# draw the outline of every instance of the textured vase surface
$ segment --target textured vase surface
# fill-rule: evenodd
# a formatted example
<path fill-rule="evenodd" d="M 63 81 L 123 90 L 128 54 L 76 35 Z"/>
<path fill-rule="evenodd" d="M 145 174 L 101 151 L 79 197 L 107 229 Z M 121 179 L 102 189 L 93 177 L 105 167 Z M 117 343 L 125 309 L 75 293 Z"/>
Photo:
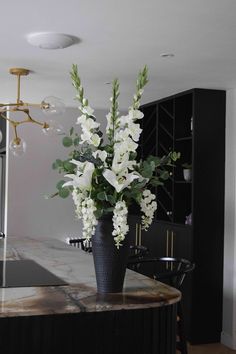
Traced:
<path fill-rule="evenodd" d="M 116 246 L 115 247 L 114 237 L 112 234 L 113 228 L 112 217 L 108 216 L 103 218 L 98 221 L 98 225 L 96 227 L 96 231 L 92 238 L 92 251 L 94 262 L 97 285 L 97 293 L 115 293 L 122 292 L 127 263 L 129 255 L 130 247 L 130 236 L 129 232 L 126 236 L 122 246 L 118 250 Z"/>

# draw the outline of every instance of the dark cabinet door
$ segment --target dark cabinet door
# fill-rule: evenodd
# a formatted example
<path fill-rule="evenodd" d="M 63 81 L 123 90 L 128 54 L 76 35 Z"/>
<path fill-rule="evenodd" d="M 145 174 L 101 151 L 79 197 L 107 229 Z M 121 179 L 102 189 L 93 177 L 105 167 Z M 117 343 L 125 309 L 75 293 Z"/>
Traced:
<path fill-rule="evenodd" d="M 141 244 L 149 249 L 150 255 L 151 256 L 162 257 L 167 255 L 167 230 L 164 224 L 159 224 L 159 223 L 154 221 L 147 231 L 141 231 Z"/>
<path fill-rule="evenodd" d="M 184 258 L 192 261 L 192 230 L 191 226 L 182 226 L 175 225 L 171 226 L 171 238 L 173 238 L 172 243 L 173 241 L 173 251 L 172 256 L 178 258 Z"/>
<path fill-rule="evenodd" d="M 160 223 L 154 221 L 150 227 L 147 232 L 143 231 L 141 233 L 141 241 L 142 245 L 148 248 L 151 256 L 162 257 L 168 257 L 185 258 L 192 261 L 192 229 L 190 226 L 186 226 L 164 223 Z"/>

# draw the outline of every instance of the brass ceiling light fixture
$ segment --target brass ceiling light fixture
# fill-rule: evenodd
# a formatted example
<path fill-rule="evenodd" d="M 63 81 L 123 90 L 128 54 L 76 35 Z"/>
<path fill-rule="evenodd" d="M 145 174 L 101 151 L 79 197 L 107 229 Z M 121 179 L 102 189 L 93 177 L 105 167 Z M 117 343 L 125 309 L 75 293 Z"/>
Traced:
<path fill-rule="evenodd" d="M 49 119 L 49 123 L 45 122 L 41 122 L 33 118 L 32 117 L 29 110 L 30 107 L 40 108 L 46 115 L 51 115 L 63 113 L 65 110 L 65 106 L 61 99 L 51 96 L 44 98 L 42 102 L 38 104 L 36 103 L 27 103 L 21 100 L 20 95 L 20 90 L 21 76 L 27 76 L 30 72 L 30 70 L 23 68 L 12 68 L 9 71 L 12 75 L 16 75 L 17 79 L 17 95 L 16 102 L 4 104 L 5 103 L 0 103 L 0 116 L 4 119 L 9 122 L 13 129 L 14 133 L 14 137 L 10 143 L 9 147 L 12 153 L 16 156 L 20 156 L 25 152 L 26 148 L 26 144 L 24 140 L 19 137 L 17 129 L 19 126 L 28 123 L 32 123 L 41 126 L 43 132 L 47 135 L 59 134 L 63 132 L 63 127 L 59 124 Z M 11 113 L 21 112 L 24 114 L 24 118 L 21 120 L 15 120 L 8 116 L 8 112 Z M 0 141 L 2 137 L 0 133 Z"/>

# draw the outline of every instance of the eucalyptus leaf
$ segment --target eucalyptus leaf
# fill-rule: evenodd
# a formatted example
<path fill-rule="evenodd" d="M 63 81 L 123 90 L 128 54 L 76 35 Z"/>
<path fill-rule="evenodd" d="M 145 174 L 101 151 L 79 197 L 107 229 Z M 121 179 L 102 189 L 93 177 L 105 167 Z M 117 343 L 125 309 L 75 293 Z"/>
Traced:
<path fill-rule="evenodd" d="M 68 197 L 70 193 L 70 192 L 68 188 L 63 188 L 59 189 L 59 196 L 64 199 Z"/>
<path fill-rule="evenodd" d="M 71 137 L 74 131 L 74 128 L 72 127 L 70 130 L 70 134 L 69 132 L 70 135 Z"/>
<path fill-rule="evenodd" d="M 162 171 L 161 175 L 160 176 L 161 179 L 166 180 L 169 178 L 169 172 L 167 171 Z"/>
<path fill-rule="evenodd" d="M 96 211 L 94 213 L 95 217 L 98 219 L 102 216 L 103 212 L 103 209 L 98 209 L 100 208 L 96 209 Z"/>
<path fill-rule="evenodd" d="M 105 192 L 100 192 L 97 194 L 97 198 L 102 201 L 105 200 L 107 200 L 107 196 Z"/>
<path fill-rule="evenodd" d="M 78 146 L 80 141 L 80 138 L 78 137 L 76 137 L 73 142 L 74 146 Z"/>
<path fill-rule="evenodd" d="M 107 199 L 111 204 L 115 204 L 116 202 L 116 200 L 114 196 L 112 195 L 107 195 Z"/>
<path fill-rule="evenodd" d="M 68 147 L 72 146 L 73 142 L 72 138 L 68 137 L 64 137 L 62 140 L 62 143 L 64 147 Z"/>
<path fill-rule="evenodd" d="M 64 180 L 60 180 L 56 185 L 56 187 L 59 191 L 62 187 L 63 188 L 62 186 L 66 183 Z"/>
<path fill-rule="evenodd" d="M 52 169 L 55 170 L 59 167 L 58 166 L 56 162 L 53 162 L 52 165 Z"/>
<path fill-rule="evenodd" d="M 75 165 L 68 161 L 66 161 L 63 163 L 63 167 L 66 172 L 68 172 L 73 173 L 75 168 Z"/>

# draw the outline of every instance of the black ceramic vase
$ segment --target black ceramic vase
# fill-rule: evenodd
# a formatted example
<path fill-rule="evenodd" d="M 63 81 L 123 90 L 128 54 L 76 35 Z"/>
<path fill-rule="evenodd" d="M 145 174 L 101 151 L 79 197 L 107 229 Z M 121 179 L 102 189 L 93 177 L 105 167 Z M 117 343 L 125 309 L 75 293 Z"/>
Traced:
<path fill-rule="evenodd" d="M 127 263 L 129 255 L 130 247 L 130 233 L 127 234 L 124 241 L 122 246 L 118 250 L 116 246 L 115 247 L 114 236 L 112 235 L 113 227 L 112 216 L 102 217 L 98 222 L 96 229 L 95 235 L 92 236 L 92 251 L 94 262 L 97 285 L 97 293 L 115 293 L 122 292 L 123 286 Z"/>

